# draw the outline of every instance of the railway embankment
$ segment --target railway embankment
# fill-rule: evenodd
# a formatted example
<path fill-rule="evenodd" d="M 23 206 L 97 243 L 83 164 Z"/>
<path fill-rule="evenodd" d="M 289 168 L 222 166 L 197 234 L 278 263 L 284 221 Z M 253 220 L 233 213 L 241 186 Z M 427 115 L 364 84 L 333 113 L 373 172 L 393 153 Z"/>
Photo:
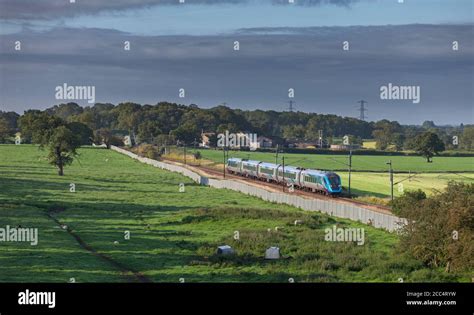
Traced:
<path fill-rule="evenodd" d="M 229 189 L 260 198 L 266 201 L 283 204 L 287 204 L 308 211 L 318 211 L 333 216 L 347 219 L 367 224 L 393 232 L 397 231 L 402 225 L 406 224 L 406 219 L 397 217 L 388 211 L 374 206 L 355 203 L 343 199 L 331 198 L 321 198 L 285 192 L 273 187 L 262 185 L 258 182 L 246 181 L 242 179 L 232 177 L 220 178 L 213 172 L 200 169 L 196 167 L 181 165 L 177 163 L 159 161 L 144 157 L 141 157 L 134 153 L 118 147 L 112 146 L 111 149 L 119 153 L 126 155 L 143 163 L 166 170 L 178 173 L 191 179 L 197 183 L 219 189 Z"/>

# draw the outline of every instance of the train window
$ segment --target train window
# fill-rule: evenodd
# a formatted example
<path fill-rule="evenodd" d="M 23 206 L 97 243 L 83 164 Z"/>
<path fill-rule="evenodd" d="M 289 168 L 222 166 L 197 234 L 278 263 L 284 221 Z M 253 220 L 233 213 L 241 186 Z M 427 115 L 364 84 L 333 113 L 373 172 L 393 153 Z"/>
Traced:
<path fill-rule="evenodd" d="M 256 171 L 256 166 L 252 165 L 244 164 L 244 168 L 247 170 L 254 171 Z"/>
<path fill-rule="evenodd" d="M 328 176 L 328 178 L 332 188 L 335 188 L 339 186 L 340 184 L 340 178 L 336 175 L 334 174 L 332 174 Z"/>
<path fill-rule="evenodd" d="M 238 163 L 235 161 L 228 161 L 228 165 L 233 167 L 237 167 Z"/>

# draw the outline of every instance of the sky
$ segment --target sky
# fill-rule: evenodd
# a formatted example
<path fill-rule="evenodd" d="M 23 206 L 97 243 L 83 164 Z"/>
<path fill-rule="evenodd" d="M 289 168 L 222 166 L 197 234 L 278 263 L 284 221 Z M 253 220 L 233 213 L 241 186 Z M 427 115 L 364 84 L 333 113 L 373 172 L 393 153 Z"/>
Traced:
<path fill-rule="evenodd" d="M 180 4 L 178 0 L 75 0 L 75 4 L 67 0 L 0 0 L 0 110 L 21 112 L 31 108 L 42 109 L 72 100 L 56 100 L 55 88 L 65 83 L 70 86 L 95 86 L 95 101 L 117 103 L 128 101 L 151 104 L 169 101 L 209 108 L 224 103 L 233 108 L 287 111 L 289 99 L 294 100 L 295 110 L 358 117 L 358 100 L 367 100 L 368 120 L 391 119 L 406 124 L 419 124 L 428 119 L 440 124 L 474 123 L 474 53 L 473 0 L 404 0 L 402 4 L 397 0 L 296 0 L 292 5 L 286 0 L 187 0 Z M 382 99 L 380 88 L 390 86 L 419 88 L 421 99 Z M 90 105 L 87 100 L 74 100 L 82 106 Z M 130 42 L 130 50 L 124 50 L 124 41 Z M 289 98 L 289 89 L 294 89 L 294 98 Z M 185 90 L 185 97 L 179 97 L 180 88 Z M 239 50 L 235 50 L 235 41 L 239 41 Z M 458 43 L 457 49 L 453 49 L 453 41 Z M 342 48 L 347 40 L 348 50 Z"/>

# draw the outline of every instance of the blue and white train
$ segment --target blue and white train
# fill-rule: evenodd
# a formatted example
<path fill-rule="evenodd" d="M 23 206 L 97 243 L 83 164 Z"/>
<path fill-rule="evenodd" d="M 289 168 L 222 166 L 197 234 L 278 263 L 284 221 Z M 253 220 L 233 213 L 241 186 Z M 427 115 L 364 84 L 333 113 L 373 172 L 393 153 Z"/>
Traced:
<path fill-rule="evenodd" d="M 236 158 L 229 158 L 227 162 L 227 170 L 230 174 L 234 174 L 260 180 L 282 184 L 309 191 L 323 193 L 329 195 L 339 195 L 342 191 L 342 186 L 340 177 L 336 173 L 318 170 L 306 169 L 290 166 L 278 164 L 268 163 L 259 161 Z"/>

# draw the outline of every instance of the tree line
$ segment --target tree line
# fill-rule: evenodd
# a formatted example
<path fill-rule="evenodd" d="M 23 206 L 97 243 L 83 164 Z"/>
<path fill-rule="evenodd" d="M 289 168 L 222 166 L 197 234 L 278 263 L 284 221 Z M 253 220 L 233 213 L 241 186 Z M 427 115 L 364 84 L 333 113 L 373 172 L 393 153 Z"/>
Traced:
<path fill-rule="evenodd" d="M 201 140 L 201 132 L 235 132 L 246 131 L 272 138 L 274 143 L 284 144 L 290 142 L 317 142 L 319 138 L 319 131 L 322 130 L 327 143 L 332 143 L 334 138 L 348 136 L 353 144 L 361 143 L 362 139 L 375 139 L 378 150 L 410 150 L 416 146 L 414 139 L 419 135 L 426 132 L 434 133 L 443 143 L 446 149 L 461 149 L 470 150 L 474 149 L 474 125 L 449 127 L 437 126 L 428 120 L 419 126 L 402 125 L 396 121 L 382 120 L 375 122 L 367 122 L 355 118 L 326 114 L 295 112 L 279 112 L 273 111 L 232 109 L 223 105 L 204 110 L 193 104 L 189 106 L 166 102 L 161 102 L 155 105 L 142 105 L 130 102 L 117 104 L 99 103 L 89 107 L 82 107 L 75 103 L 58 104 L 43 111 L 47 114 L 58 117 L 68 123 L 81 123 L 94 132 L 102 129 L 101 134 L 109 132 L 117 136 L 131 135 L 133 142 L 159 144 L 179 141 L 190 145 Z M 0 141 L 5 142 L 15 131 L 22 131 L 19 123 L 20 115 L 13 112 L 0 112 Z M 33 111 L 26 111 L 23 116 Z"/>

